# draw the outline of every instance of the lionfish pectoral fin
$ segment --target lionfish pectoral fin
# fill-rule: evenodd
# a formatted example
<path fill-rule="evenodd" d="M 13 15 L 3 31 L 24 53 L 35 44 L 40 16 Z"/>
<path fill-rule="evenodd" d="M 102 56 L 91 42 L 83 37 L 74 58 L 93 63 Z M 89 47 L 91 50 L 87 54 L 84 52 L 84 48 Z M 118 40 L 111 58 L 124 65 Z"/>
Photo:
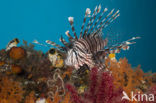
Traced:
<path fill-rule="evenodd" d="M 56 43 L 49 40 L 44 41 L 48 44 L 53 46 L 63 51 L 65 51 L 65 47 L 63 47 L 57 44 Z"/>
<path fill-rule="evenodd" d="M 141 38 L 139 37 L 132 37 L 132 38 L 122 42 L 123 43 L 118 43 L 109 48 L 112 52 L 116 53 L 120 53 L 118 52 L 122 49 L 125 50 L 129 50 L 130 46 L 128 46 L 133 44 L 137 43 L 132 40 L 139 39 Z"/>
<path fill-rule="evenodd" d="M 34 43 L 45 47 L 49 47 L 49 46 L 41 43 L 37 40 L 36 39 L 31 43 Z"/>

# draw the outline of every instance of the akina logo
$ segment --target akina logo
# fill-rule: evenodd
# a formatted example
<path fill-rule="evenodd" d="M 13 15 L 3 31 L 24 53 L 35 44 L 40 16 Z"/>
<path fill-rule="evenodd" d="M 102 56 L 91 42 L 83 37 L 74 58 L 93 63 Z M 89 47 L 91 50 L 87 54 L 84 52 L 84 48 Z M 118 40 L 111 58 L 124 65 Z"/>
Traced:
<path fill-rule="evenodd" d="M 122 100 L 135 101 L 139 101 L 137 102 L 142 101 L 151 101 L 151 102 L 155 100 L 154 94 L 142 94 L 139 92 L 135 94 L 133 91 L 131 91 L 130 96 L 130 98 L 125 91 L 123 91 L 123 95 Z"/>

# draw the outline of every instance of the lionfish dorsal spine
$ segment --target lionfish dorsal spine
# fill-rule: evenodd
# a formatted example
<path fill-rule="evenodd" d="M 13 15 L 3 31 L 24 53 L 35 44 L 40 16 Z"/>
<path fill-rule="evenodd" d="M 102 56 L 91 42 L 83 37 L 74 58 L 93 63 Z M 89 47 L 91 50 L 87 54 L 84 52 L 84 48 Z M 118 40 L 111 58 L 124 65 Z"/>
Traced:
<path fill-rule="evenodd" d="M 110 23 L 114 21 L 118 16 L 120 16 L 119 10 L 117 10 L 109 19 L 107 23 L 103 28 L 107 27 Z M 118 15 L 118 13 L 119 13 L 119 14 Z"/>
<path fill-rule="evenodd" d="M 106 11 L 107 13 L 107 10 L 109 9 L 105 8 L 99 17 L 96 21 L 94 25 L 92 27 L 88 33 L 89 34 L 91 34 L 92 31 L 99 22 L 103 16 Z"/>
<path fill-rule="evenodd" d="M 111 12 L 104 18 L 97 27 L 94 32 L 93 32 L 98 33 L 103 30 L 105 27 L 107 27 L 113 20 L 115 20 L 117 17 L 120 16 L 119 10 L 116 11 L 114 14 L 113 13 L 114 12 L 114 9 L 111 10 Z M 113 14 L 113 15 L 112 14 Z M 112 15 L 112 16 L 111 15 Z M 110 17 L 111 16 L 111 17 Z"/>
<path fill-rule="evenodd" d="M 113 13 L 114 9 L 112 9 L 107 15 L 100 23 L 97 27 L 97 29 L 101 27 L 105 22 L 109 16 Z"/>
<path fill-rule="evenodd" d="M 83 21 L 83 23 L 81 27 L 80 35 L 79 38 L 83 37 L 82 36 L 83 31 L 85 24 L 87 16 L 90 15 L 91 11 L 89 8 L 87 8 L 85 14 Z"/>
<path fill-rule="evenodd" d="M 92 14 L 88 23 L 85 29 L 85 30 L 90 28 L 90 24 L 97 10 L 97 6 L 96 6 L 93 13 Z"/>
<path fill-rule="evenodd" d="M 99 12 L 101 8 L 101 5 L 97 6 L 99 7 L 96 6 L 92 15 L 89 21 L 85 30 L 83 34 L 83 37 L 85 37 L 87 33 L 94 21 L 96 17 L 96 16 Z"/>
<path fill-rule="evenodd" d="M 78 37 L 77 37 L 74 25 L 74 18 L 72 17 L 68 17 L 68 20 L 71 26 L 71 28 L 75 37 L 76 40 L 78 40 Z"/>
<path fill-rule="evenodd" d="M 68 44 L 65 40 L 65 38 L 64 40 L 61 34 L 60 42 L 62 42 L 62 44 L 68 48 Z"/>
<path fill-rule="evenodd" d="M 74 40 L 74 39 L 69 32 L 69 31 L 68 29 L 65 33 L 68 38 L 68 39 L 71 44 Z"/>

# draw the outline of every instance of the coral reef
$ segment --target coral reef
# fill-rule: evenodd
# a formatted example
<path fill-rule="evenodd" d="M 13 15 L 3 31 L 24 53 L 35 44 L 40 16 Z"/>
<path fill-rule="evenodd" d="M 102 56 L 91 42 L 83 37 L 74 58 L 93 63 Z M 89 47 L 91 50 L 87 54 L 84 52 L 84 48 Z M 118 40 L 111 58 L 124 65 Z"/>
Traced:
<path fill-rule="evenodd" d="M 8 101 L 6 103 L 14 103 L 18 103 L 22 101 L 24 91 L 20 83 L 18 82 L 13 81 L 9 78 L 7 77 L 3 77 L 2 79 L 1 77 L 0 86 L 0 103 L 4 103 L 3 102 L 5 103 L 4 101 Z"/>
<path fill-rule="evenodd" d="M 110 73 L 111 72 L 105 72 L 99 73 L 97 68 L 93 68 L 91 71 L 90 76 L 90 83 L 88 88 L 89 89 L 84 92 L 84 95 L 80 96 L 78 94 L 76 91 L 76 90 L 72 85 L 68 84 L 66 87 L 71 94 L 71 99 L 73 102 L 74 103 L 128 103 L 128 101 L 121 101 L 122 91 L 122 89 L 119 89 L 117 90 L 114 88 L 113 79 Z"/>
<path fill-rule="evenodd" d="M 41 51 L 35 50 L 33 45 L 31 44 L 28 45 L 26 41 L 23 41 L 23 45 L 19 47 L 12 47 L 9 51 L 1 50 L 0 51 L 0 103 L 129 103 L 130 101 L 125 100 L 121 100 L 123 95 L 123 90 L 130 96 L 131 91 L 150 94 L 150 93 L 154 94 L 156 100 L 156 73 L 144 73 L 140 66 L 136 67 L 137 68 L 132 68 L 127 59 L 125 58 L 118 60 L 112 60 L 108 58 L 105 62 L 106 69 L 98 69 L 98 67 L 90 68 L 86 65 L 80 67 L 80 69 L 76 70 L 72 67 L 66 66 L 59 68 L 54 67 L 48 58 L 48 54 Z M 147 103 L 149 102 L 142 101 L 142 103 Z M 132 103 L 137 103 L 137 101 L 133 101 Z"/>
<path fill-rule="evenodd" d="M 35 97 L 35 92 L 33 91 L 27 96 L 26 97 L 24 103 L 35 103 L 36 98 Z"/>
<path fill-rule="evenodd" d="M 12 73 L 14 74 L 18 74 L 22 72 L 22 68 L 20 66 L 16 65 L 12 65 L 11 68 Z"/>
<path fill-rule="evenodd" d="M 26 53 L 24 49 L 20 47 L 12 47 L 10 51 L 9 52 L 9 56 L 13 59 L 18 60 L 24 58 L 26 55 Z"/>
<path fill-rule="evenodd" d="M 114 79 L 114 84 L 116 87 L 117 88 L 122 87 L 125 92 L 126 90 L 126 93 L 130 94 L 131 91 L 135 91 L 138 90 L 142 92 L 144 92 L 150 88 L 148 87 L 150 87 L 156 83 L 153 80 L 155 76 L 154 75 L 156 74 L 151 74 L 149 75 L 148 73 L 144 73 L 140 67 L 140 66 L 137 67 L 133 69 L 129 63 L 128 65 L 128 60 L 126 58 L 122 58 L 124 59 L 121 59 L 117 62 L 112 62 L 114 61 L 107 60 L 106 65 L 107 63 L 108 69 L 112 72 L 112 76 L 116 79 Z"/>

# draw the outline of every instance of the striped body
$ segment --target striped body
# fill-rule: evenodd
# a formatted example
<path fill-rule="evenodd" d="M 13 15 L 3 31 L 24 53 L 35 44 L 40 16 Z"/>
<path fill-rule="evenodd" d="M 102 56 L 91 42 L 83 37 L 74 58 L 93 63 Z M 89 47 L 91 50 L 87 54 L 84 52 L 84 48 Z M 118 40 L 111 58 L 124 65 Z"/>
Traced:
<path fill-rule="evenodd" d="M 94 65 L 94 63 L 92 59 L 92 54 L 89 54 L 79 51 L 79 49 L 73 48 L 74 49 L 70 49 L 67 53 L 67 57 L 65 61 L 65 64 L 69 66 L 73 66 L 76 68 L 74 69 L 79 69 L 79 67 L 85 65 L 83 64 L 87 64 L 89 67 L 93 67 Z"/>
<path fill-rule="evenodd" d="M 94 54 L 95 54 L 100 50 L 101 50 L 105 47 L 107 43 L 107 39 L 103 40 L 100 36 L 95 37 L 91 36 L 89 36 L 83 39 L 84 38 L 82 38 L 77 41 L 74 42 L 73 48 L 68 51 L 67 53 L 67 57 L 65 61 L 65 64 L 68 65 L 74 65 L 77 70 L 79 67 L 85 65 L 83 64 L 87 64 L 91 69 L 94 65 L 95 67 L 95 61 L 93 59 Z"/>

